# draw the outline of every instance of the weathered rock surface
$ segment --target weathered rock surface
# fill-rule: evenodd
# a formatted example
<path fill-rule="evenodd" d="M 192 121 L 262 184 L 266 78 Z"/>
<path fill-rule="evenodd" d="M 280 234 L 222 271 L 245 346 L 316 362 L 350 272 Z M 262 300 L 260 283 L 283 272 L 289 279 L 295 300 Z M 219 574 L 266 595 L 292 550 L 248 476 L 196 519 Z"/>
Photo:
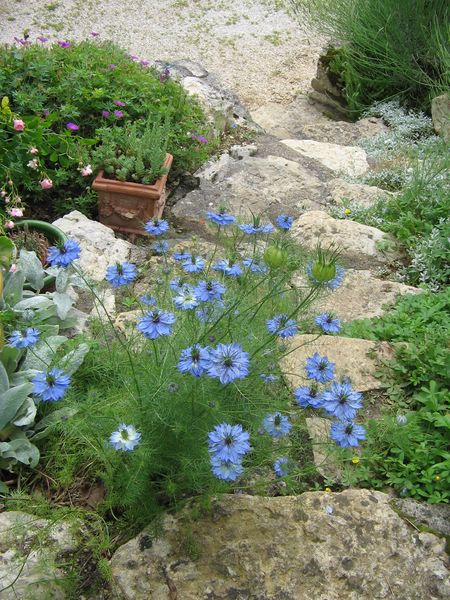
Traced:
<path fill-rule="evenodd" d="M 69 237 L 76 240 L 80 244 L 81 254 L 78 263 L 83 272 L 94 281 L 104 281 L 106 267 L 115 263 L 127 261 L 136 262 L 145 255 L 145 251 L 127 241 L 115 237 L 113 230 L 97 221 L 90 220 L 80 212 L 75 210 L 61 218 L 56 220 L 53 224 L 58 227 Z"/>
<path fill-rule="evenodd" d="M 379 361 L 385 361 L 392 357 L 392 349 L 390 345 L 384 342 L 376 342 L 355 338 L 347 338 L 336 336 L 318 336 L 310 334 L 302 334 L 291 337 L 287 343 L 289 353 L 281 360 L 281 367 L 287 380 L 293 389 L 303 385 L 307 385 L 311 382 L 306 377 L 305 367 L 307 358 L 316 352 L 321 356 L 325 356 L 336 365 L 335 369 L 336 379 L 345 377 L 350 379 L 354 388 L 362 392 L 381 388 L 381 381 L 374 376 L 379 367 Z"/>
<path fill-rule="evenodd" d="M 414 500 L 410 498 L 399 498 L 392 501 L 392 505 L 399 510 L 401 514 L 405 516 L 418 526 L 422 525 L 431 529 L 436 533 L 443 536 L 450 536 L 450 504 L 430 504 Z"/>
<path fill-rule="evenodd" d="M 353 203 L 362 207 L 368 208 L 374 205 L 380 198 L 392 196 L 392 193 L 374 186 L 363 184 L 351 183 L 339 178 L 329 181 L 328 186 L 331 203 L 338 205 L 347 205 Z"/>
<path fill-rule="evenodd" d="M 450 98 L 449 94 L 444 94 L 434 98 L 432 101 L 431 111 L 432 115 L 433 125 L 436 132 L 443 137 L 446 142 L 450 142 Z"/>
<path fill-rule="evenodd" d="M 266 157 L 250 156 L 237 161 L 225 154 L 226 158 L 219 159 L 219 165 L 209 164 L 204 171 L 196 173 L 200 179 L 200 186 L 178 201 L 172 208 L 172 215 L 180 226 L 186 229 L 203 231 L 207 210 L 217 210 L 223 203 L 234 215 L 251 219 L 253 214 L 262 214 L 268 218 L 274 219 L 281 213 L 287 213 L 297 217 L 305 209 L 317 208 L 323 202 L 326 195 L 326 187 L 315 174 L 297 162 L 278 156 L 270 155 Z"/>
<path fill-rule="evenodd" d="M 325 291 L 312 305 L 308 312 L 315 315 L 321 312 L 331 312 L 343 321 L 381 316 L 387 307 L 395 303 L 396 299 L 401 295 L 421 293 L 423 290 L 400 283 L 376 278 L 369 270 L 361 270 L 347 269 L 344 279 L 340 287 L 333 291 Z M 306 284 L 306 277 L 298 276 L 293 279 L 294 284 L 300 287 Z"/>
<path fill-rule="evenodd" d="M 194 520 L 186 513 L 165 518 L 162 536 L 155 540 L 145 531 L 119 549 L 111 560 L 112 571 L 119 597 L 126 600 L 369 600 L 394 598 L 398 600 L 436 600 L 447 597 L 450 591 L 445 564 L 446 558 L 443 541 L 431 534 L 417 532 L 401 519 L 389 506 L 389 497 L 384 493 L 353 489 L 341 493 L 309 492 L 299 496 L 267 498 L 243 495 L 225 496 L 213 502 L 211 512 Z"/>
<path fill-rule="evenodd" d="M 311 251 L 315 250 L 319 242 L 324 249 L 332 244 L 339 249 L 341 258 L 345 266 L 359 269 L 376 268 L 386 264 L 399 256 L 392 250 L 394 242 L 391 237 L 378 229 L 349 220 L 341 220 L 333 218 L 323 211 L 308 211 L 294 222 L 291 232 L 293 236 L 298 242 Z M 382 252 L 379 248 L 384 245 L 388 247 Z"/>
<path fill-rule="evenodd" d="M 343 146 L 338 144 L 326 142 L 320 142 L 313 140 L 285 139 L 281 142 L 302 156 L 316 160 L 335 173 L 342 173 L 351 177 L 355 177 L 364 174 L 369 168 L 365 151 L 361 148 L 357 146 Z"/>
<path fill-rule="evenodd" d="M 60 581 L 63 576 L 60 566 L 64 561 L 64 557 L 74 552 L 76 548 L 75 541 L 68 524 L 63 522 L 55 523 L 21 512 L 12 511 L 0 513 L 0 595 L 3 600 L 46 600 L 51 599 L 59 600 L 66 597 Z"/>
<path fill-rule="evenodd" d="M 344 145 L 354 145 L 359 139 L 376 135 L 387 130 L 380 119 L 375 118 L 363 119 L 355 123 L 342 120 L 333 120 L 326 116 L 311 100 L 304 96 L 299 96 L 287 106 L 271 102 L 262 106 L 251 113 L 252 119 L 268 133 L 280 139 L 291 138 L 307 139 Z"/>
<path fill-rule="evenodd" d="M 330 432 L 331 420 L 323 417 L 306 417 L 305 422 L 312 444 L 314 463 L 319 473 L 326 478 L 337 482 L 341 482 L 342 472 L 342 467 L 336 459 L 336 455 L 332 452 L 331 447 L 332 441 L 330 437 Z"/>
<path fill-rule="evenodd" d="M 236 124 L 243 125 L 256 130 L 260 129 L 252 120 L 247 110 L 241 103 L 237 95 L 222 84 L 217 76 L 207 71 L 198 63 L 188 60 L 177 60 L 170 65 L 170 76 L 179 82 L 188 94 L 196 97 L 203 108 L 209 120 L 217 132 L 222 132 L 228 127 Z M 162 70 L 166 67 L 165 63 L 156 62 Z"/>

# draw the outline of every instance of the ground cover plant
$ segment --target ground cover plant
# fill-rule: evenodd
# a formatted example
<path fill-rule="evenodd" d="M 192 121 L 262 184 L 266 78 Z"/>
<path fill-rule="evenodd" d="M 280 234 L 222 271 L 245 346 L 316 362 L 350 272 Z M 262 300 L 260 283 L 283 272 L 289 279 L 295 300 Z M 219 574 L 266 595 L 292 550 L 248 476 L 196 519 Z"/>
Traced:
<path fill-rule="evenodd" d="M 0 173 L 2 181 L 12 181 L 17 192 L 35 213 L 47 209 L 51 217 L 76 207 L 89 213 L 95 204 L 95 196 L 90 189 L 95 167 L 90 155 L 90 149 L 102 141 L 102 132 L 131 125 L 144 128 L 147 121 L 168 122 L 167 151 L 174 155 L 172 174 L 193 170 L 205 161 L 210 151 L 210 132 L 201 109 L 193 99 L 187 97 L 180 85 L 171 79 L 169 69 L 161 73 L 149 66 L 149 62 L 130 55 L 110 42 L 101 42 L 96 39 L 74 43 L 63 40 L 52 44 L 45 38 L 39 37 L 34 44 L 27 39 L 18 40 L 18 47 L 4 46 L 0 47 L 0 87 L 3 96 L 7 98 L 14 122 L 23 123 L 22 129 L 1 126 L 2 143 L 5 153 L 0 156 Z M 22 136 L 20 153 L 6 151 L 11 146 L 17 147 Z"/>
<path fill-rule="evenodd" d="M 394 0 L 338 0 L 331 2 L 320 0 L 291 0 L 290 4 L 301 19 L 307 19 L 335 43 L 339 44 L 338 50 L 332 53 L 328 68 L 341 87 L 351 116 L 355 118 L 367 107 L 378 101 L 385 101 L 396 97 L 409 106 L 430 111 L 432 98 L 449 90 L 450 56 L 448 41 L 449 6 L 445 0 L 413 0 L 401 2 Z"/>
<path fill-rule="evenodd" d="M 448 484 L 450 477 L 450 451 L 449 447 L 450 423 L 449 415 L 450 383 L 449 367 L 450 361 L 450 326 L 448 318 L 450 311 L 450 288 L 437 293 L 426 292 L 400 299 L 394 309 L 382 317 L 354 322 L 344 328 L 344 334 L 354 337 L 392 342 L 395 346 L 395 358 L 389 365 L 389 371 L 384 372 L 385 383 L 390 402 L 381 419 L 368 421 L 367 438 L 358 467 L 352 470 L 347 484 L 363 483 L 372 487 L 383 487 L 387 482 L 401 495 L 434 502 L 448 502 L 450 496 Z"/>

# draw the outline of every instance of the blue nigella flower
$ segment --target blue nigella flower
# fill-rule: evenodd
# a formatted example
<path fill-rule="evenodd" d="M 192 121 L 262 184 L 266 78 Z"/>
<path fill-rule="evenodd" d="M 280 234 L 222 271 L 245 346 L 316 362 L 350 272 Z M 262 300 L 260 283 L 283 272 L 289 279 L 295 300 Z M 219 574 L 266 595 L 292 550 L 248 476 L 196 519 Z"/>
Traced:
<path fill-rule="evenodd" d="M 170 336 L 172 333 L 172 326 L 175 322 L 176 318 L 172 313 L 164 312 L 160 309 L 156 308 L 152 311 L 146 312 L 143 317 L 138 320 L 137 328 L 147 339 L 155 339 L 161 336 Z"/>
<path fill-rule="evenodd" d="M 11 334 L 8 340 L 8 345 L 18 349 L 22 349 L 34 346 L 39 340 L 40 333 L 36 328 L 29 327 L 23 333 L 15 329 Z"/>
<path fill-rule="evenodd" d="M 350 420 L 345 421 L 336 421 L 331 424 L 330 436 L 339 446 L 346 447 L 355 447 L 359 445 L 359 440 L 366 440 L 365 429 L 363 426 L 356 424 Z"/>
<path fill-rule="evenodd" d="M 208 444 L 211 455 L 223 461 L 239 462 L 242 458 L 251 448 L 249 441 L 250 438 L 249 433 L 244 430 L 240 424 L 236 425 L 231 425 L 226 423 L 222 423 L 214 428 L 208 435 Z"/>
<path fill-rule="evenodd" d="M 221 259 L 213 266 L 213 270 L 220 272 L 227 276 L 236 277 L 240 276 L 243 272 L 241 268 L 238 263 L 230 259 L 231 260 Z"/>
<path fill-rule="evenodd" d="M 175 252 L 172 254 L 172 258 L 176 261 L 179 262 L 191 259 L 192 256 L 191 253 L 187 252 Z"/>
<path fill-rule="evenodd" d="M 324 332 L 332 334 L 339 333 L 341 328 L 340 320 L 334 317 L 329 313 L 324 312 L 315 317 L 315 323 L 320 327 L 321 327 Z"/>
<path fill-rule="evenodd" d="M 268 271 L 268 267 L 263 263 L 254 261 L 253 259 L 247 258 L 242 260 L 243 265 L 251 270 L 252 272 L 257 273 L 265 273 Z"/>
<path fill-rule="evenodd" d="M 287 417 L 283 415 L 279 412 L 274 413 L 266 415 L 263 420 L 263 427 L 265 431 L 274 437 L 281 437 L 289 433 L 291 429 L 292 425 L 289 421 Z"/>
<path fill-rule="evenodd" d="M 169 230 L 169 225 L 167 221 L 163 219 L 154 219 L 147 222 L 144 227 L 146 232 L 150 234 L 150 235 L 159 236 L 165 233 Z"/>
<path fill-rule="evenodd" d="M 214 301 L 211 303 L 205 304 L 195 312 L 198 319 L 202 322 L 217 320 L 223 312 L 225 304 L 221 301 Z"/>
<path fill-rule="evenodd" d="M 64 395 L 71 382 L 69 375 L 65 374 L 62 370 L 55 368 L 48 372 L 38 372 L 32 380 L 33 388 L 33 393 L 41 398 L 42 401 L 59 401 Z"/>
<path fill-rule="evenodd" d="M 298 404 L 303 408 L 310 406 L 314 408 L 321 408 L 323 400 L 323 395 L 319 391 L 317 385 L 314 384 L 309 387 L 300 387 L 294 390 L 294 396 Z"/>
<path fill-rule="evenodd" d="M 276 225 L 280 228 L 286 231 L 290 230 L 292 226 L 293 222 L 293 217 L 285 214 L 282 214 L 277 217 L 276 221 Z"/>
<path fill-rule="evenodd" d="M 178 277 L 176 277 L 169 282 L 169 288 L 174 291 L 178 291 L 183 288 L 186 284 L 187 283 L 183 281 Z"/>
<path fill-rule="evenodd" d="M 214 476 L 221 480 L 228 481 L 235 481 L 243 472 L 243 467 L 241 462 L 239 461 L 234 462 L 230 461 L 224 461 L 219 458 L 215 456 L 211 456 L 211 466 L 212 472 Z"/>
<path fill-rule="evenodd" d="M 195 344 L 192 346 L 182 350 L 177 367 L 182 373 L 190 373 L 196 377 L 199 377 L 205 373 L 209 363 L 209 348 L 200 346 L 199 344 Z"/>
<path fill-rule="evenodd" d="M 177 291 L 177 294 L 174 299 L 174 303 L 177 308 L 183 310 L 189 310 L 197 307 L 201 303 L 195 292 L 193 287 L 186 284 L 182 288 Z"/>
<path fill-rule="evenodd" d="M 283 338 L 290 337 L 296 334 L 297 330 L 297 324 L 293 319 L 289 319 L 287 314 L 278 314 L 271 319 L 266 321 L 268 333 L 275 334 Z"/>
<path fill-rule="evenodd" d="M 278 377 L 276 375 L 272 374 L 260 374 L 260 378 L 266 383 L 273 383 L 278 380 Z"/>
<path fill-rule="evenodd" d="M 140 301 L 144 304 L 148 306 L 150 306 L 156 304 L 156 298 L 148 295 L 141 295 L 139 298 Z"/>
<path fill-rule="evenodd" d="M 203 280 L 196 285 L 195 292 L 201 302 L 206 302 L 214 300 L 221 300 L 224 293 L 225 293 L 226 289 L 224 285 L 217 281 L 211 280 L 207 281 Z"/>
<path fill-rule="evenodd" d="M 244 378 L 248 375 L 249 369 L 249 356 L 247 352 L 243 351 L 241 346 L 234 342 L 230 344 L 218 344 L 216 348 L 210 351 L 210 365 L 208 368 L 208 375 L 219 379 L 222 384 L 227 384 L 236 379 L 240 378 Z"/>
<path fill-rule="evenodd" d="M 273 463 L 273 468 L 277 476 L 282 477 L 283 477 L 289 474 L 289 461 L 288 457 L 280 457 Z"/>
<path fill-rule="evenodd" d="M 131 283 L 136 279 L 137 275 L 137 270 L 135 265 L 127 262 L 121 263 L 123 264 L 118 263 L 114 265 L 107 267 L 107 269 L 105 277 L 112 287 L 117 288 L 127 284 Z"/>
<path fill-rule="evenodd" d="M 211 221 L 220 226 L 226 226 L 232 224 L 236 221 L 236 217 L 221 211 L 217 213 L 210 211 L 207 212 L 207 218 Z"/>
<path fill-rule="evenodd" d="M 274 226 L 272 224 L 268 224 L 259 226 L 252 224 L 242 224 L 238 227 L 245 233 L 250 235 L 271 233 L 274 229 Z"/>
<path fill-rule="evenodd" d="M 341 420 L 350 420 L 354 418 L 358 409 L 362 407 L 362 397 L 361 393 L 354 391 L 350 383 L 345 382 L 341 383 L 334 382 L 328 389 L 323 392 L 323 398 L 322 407 L 331 415 Z"/>
<path fill-rule="evenodd" d="M 313 266 L 312 262 L 309 262 L 306 267 L 307 273 L 312 282 L 316 284 L 322 285 L 332 290 L 336 289 L 341 285 L 345 275 L 345 269 L 339 265 L 336 265 L 336 273 L 334 277 L 330 280 L 325 282 L 320 282 L 316 279 L 312 273 L 312 266 Z"/>
<path fill-rule="evenodd" d="M 160 254 L 162 255 L 167 253 L 169 249 L 169 242 L 166 240 L 159 240 L 161 241 L 157 241 L 152 244 L 152 249 L 155 253 Z"/>
<path fill-rule="evenodd" d="M 47 257 L 47 261 L 53 266 L 65 268 L 72 264 L 74 260 L 79 258 L 81 251 L 79 244 L 74 240 L 65 240 L 61 246 L 51 246 L 48 250 Z"/>
<path fill-rule="evenodd" d="M 198 273 L 204 270 L 206 262 L 202 257 L 192 255 L 191 258 L 186 260 L 182 262 L 182 267 L 185 272 L 190 273 Z"/>
<path fill-rule="evenodd" d="M 141 437 L 141 433 L 138 432 L 133 425 L 127 425 L 123 424 L 119 424 L 118 429 L 111 434 L 109 440 L 111 445 L 115 450 L 126 451 L 132 451 L 140 443 Z"/>
<path fill-rule="evenodd" d="M 335 364 L 330 362 L 327 357 L 322 357 L 316 351 L 312 356 L 308 357 L 306 363 L 306 367 L 307 377 L 316 381 L 320 383 L 324 383 L 330 381 L 334 378 L 334 374 Z"/>

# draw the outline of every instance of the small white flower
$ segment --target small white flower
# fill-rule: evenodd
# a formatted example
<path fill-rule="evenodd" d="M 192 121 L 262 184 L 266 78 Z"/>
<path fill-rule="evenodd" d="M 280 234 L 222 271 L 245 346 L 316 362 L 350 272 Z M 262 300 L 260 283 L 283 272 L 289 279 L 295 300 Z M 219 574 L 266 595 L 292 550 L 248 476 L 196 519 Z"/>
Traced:
<path fill-rule="evenodd" d="M 27 164 L 28 167 L 34 169 L 35 171 L 38 167 L 38 163 L 37 159 L 31 159 Z"/>
<path fill-rule="evenodd" d="M 133 425 L 126 425 L 122 423 L 118 425 L 118 430 L 112 433 L 109 440 L 111 445 L 115 450 L 128 451 L 132 451 L 139 443 L 141 439 L 141 434 L 137 431 Z"/>

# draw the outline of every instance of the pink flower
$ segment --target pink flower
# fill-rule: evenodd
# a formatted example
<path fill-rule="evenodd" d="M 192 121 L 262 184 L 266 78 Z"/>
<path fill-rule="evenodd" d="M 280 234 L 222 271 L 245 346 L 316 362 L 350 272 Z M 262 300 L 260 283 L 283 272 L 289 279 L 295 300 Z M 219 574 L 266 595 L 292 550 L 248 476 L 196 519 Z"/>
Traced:
<path fill-rule="evenodd" d="M 91 165 L 89 164 L 84 167 L 83 166 L 80 170 L 81 175 L 84 177 L 92 175 L 93 171 Z"/>
<path fill-rule="evenodd" d="M 11 264 L 11 266 L 9 270 L 10 273 L 14 273 L 16 272 L 18 268 L 16 263 L 12 263 L 14 264 Z"/>
<path fill-rule="evenodd" d="M 47 178 L 44 178 L 40 183 L 42 189 L 45 190 L 51 189 L 53 187 L 53 183 L 51 179 Z"/>
<path fill-rule="evenodd" d="M 118 119 L 119 118 L 123 117 L 123 112 L 118 110 L 115 110 L 114 113 L 114 117 L 115 115 Z"/>
<path fill-rule="evenodd" d="M 46 43 L 49 39 L 49 38 L 42 36 L 38 36 L 36 39 L 42 43 Z"/>
<path fill-rule="evenodd" d="M 150 61 L 145 59 L 141 59 L 143 60 L 140 60 L 140 64 L 143 66 L 148 66 L 150 63 Z"/>
<path fill-rule="evenodd" d="M 44 109 L 43 112 L 44 117 L 48 117 L 50 111 L 48 110 L 50 109 Z"/>
<path fill-rule="evenodd" d="M 70 47 L 71 45 L 71 43 L 67 41 L 61 40 L 56 43 L 60 46 L 60 47 L 65 49 Z"/>
<path fill-rule="evenodd" d="M 109 69 L 113 70 L 117 68 L 118 67 L 114 64 L 109 64 L 108 67 Z"/>
<path fill-rule="evenodd" d="M 122 101 L 118 100 L 114 100 L 114 104 L 118 106 L 125 106 L 125 103 Z"/>
<path fill-rule="evenodd" d="M 36 159 L 31 159 L 27 164 L 28 167 L 34 169 L 34 170 L 38 168 L 38 160 Z"/>
<path fill-rule="evenodd" d="M 20 208 L 11 208 L 9 211 L 9 212 L 12 217 L 19 218 L 23 216 L 23 210 Z"/>
<path fill-rule="evenodd" d="M 14 129 L 17 131 L 24 131 L 25 127 L 25 124 L 23 120 L 19 119 L 14 119 L 13 122 Z"/>
<path fill-rule="evenodd" d="M 208 143 L 208 139 L 205 137 L 200 135 L 192 134 L 191 133 L 191 138 L 201 143 Z"/>
<path fill-rule="evenodd" d="M 31 147 L 29 151 L 29 153 L 33 155 L 38 154 L 39 150 L 35 147 Z"/>
<path fill-rule="evenodd" d="M 70 122 L 69 122 L 67 123 L 66 124 L 66 128 L 73 131 L 77 131 L 79 130 L 79 126 L 74 123 Z"/>
<path fill-rule="evenodd" d="M 5 227 L 9 229 L 12 229 L 14 226 L 14 222 L 10 220 L 5 222 Z"/>
<path fill-rule="evenodd" d="M 96 37 L 100 35 L 99 32 L 93 31 L 91 31 L 90 34 L 91 36 Z"/>
<path fill-rule="evenodd" d="M 110 113 L 110 112 L 106 110 L 102 110 L 101 115 L 102 113 L 102 116 L 106 118 L 107 117 L 109 117 Z"/>

